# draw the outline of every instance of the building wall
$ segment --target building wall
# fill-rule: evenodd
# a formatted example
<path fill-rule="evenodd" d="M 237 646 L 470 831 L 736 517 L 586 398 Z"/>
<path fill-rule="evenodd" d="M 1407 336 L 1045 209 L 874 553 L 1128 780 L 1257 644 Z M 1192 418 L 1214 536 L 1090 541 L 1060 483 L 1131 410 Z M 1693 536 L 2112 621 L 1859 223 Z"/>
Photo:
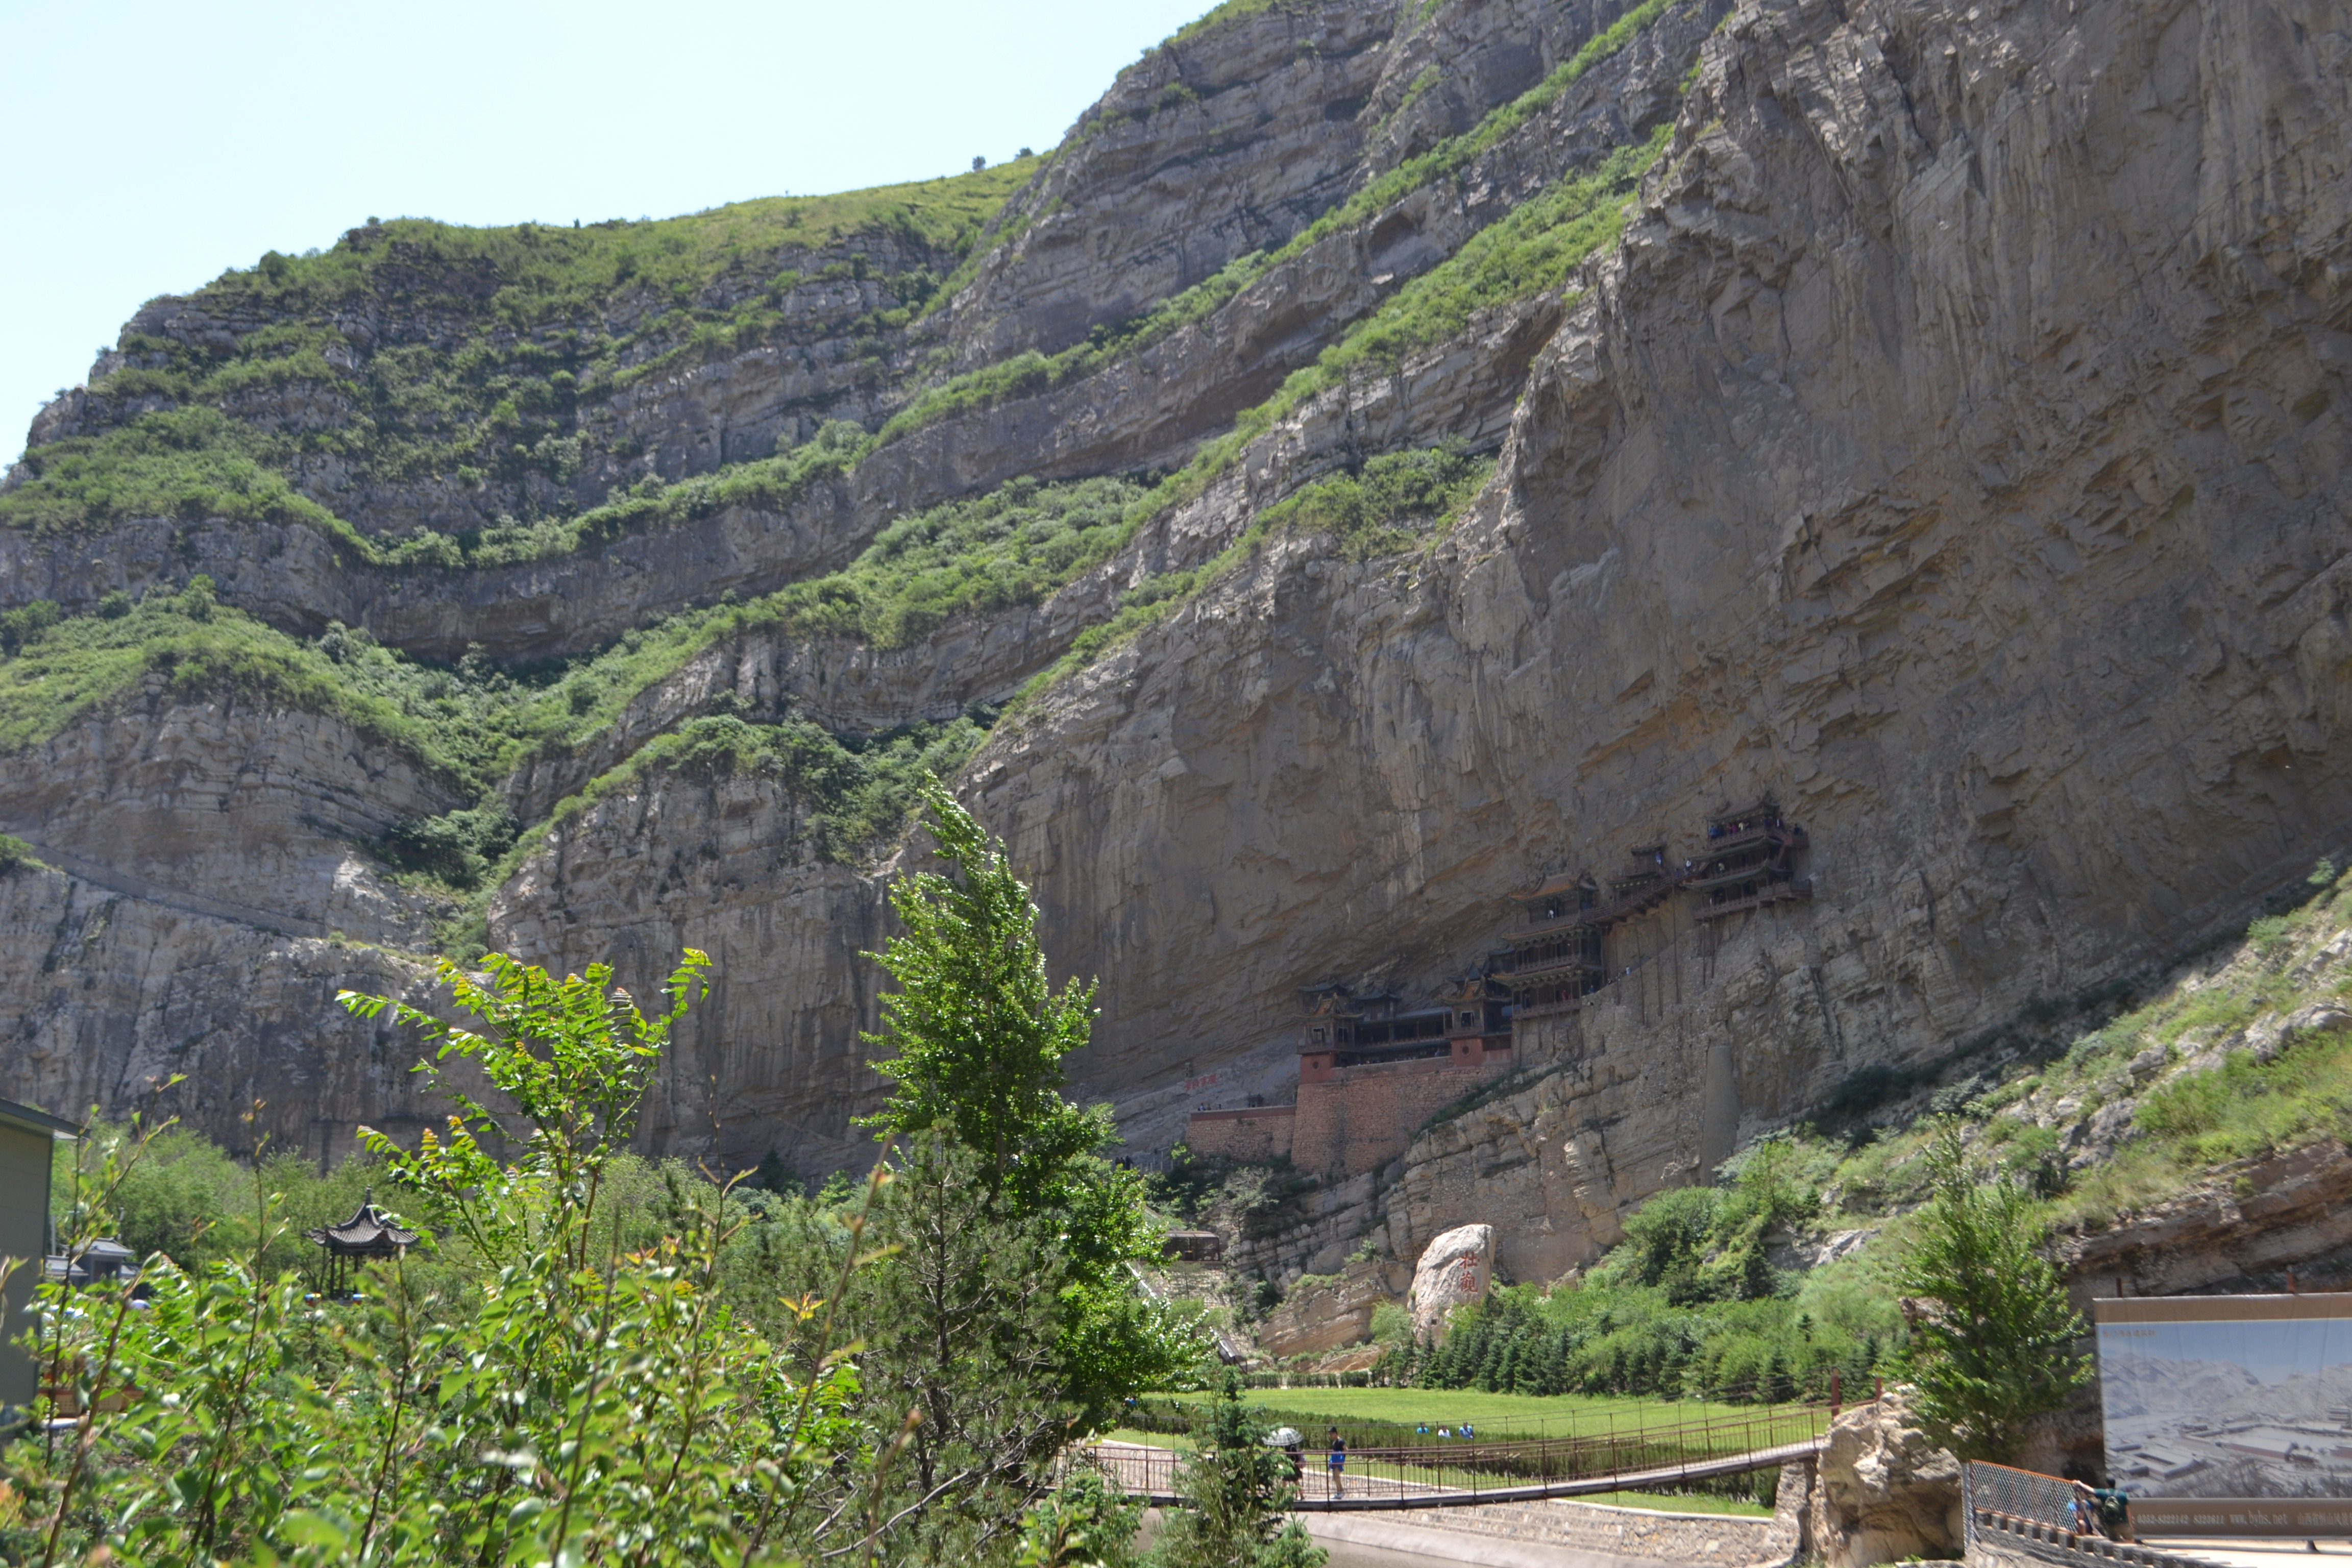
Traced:
<path fill-rule="evenodd" d="M 0 1342 L 0 1410 L 28 1406 L 37 1390 L 37 1368 L 27 1354 L 12 1342 L 27 1325 L 22 1314 L 29 1304 L 47 1247 L 51 1149 L 51 1135 L 0 1125 L 0 1258 L 20 1259 L 23 1265 L 11 1273 L 5 1288 L 5 1321 Z"/>
<path fill-rule="evenodd" d="M 1414 1133 L 1438 1110 L 1508 1070 L 1513 1058 L 1508 1051 L 1484 1050 L 1454 1057 L 1336 1068 L 1312 1079 L 1303 1074 L 1289 1153 L 1298 1170 L 1335 1176 L 1349 1176 L 1371 1171 L 1405 1152 Z"/>
<path fill-rule="evenodd" d="M 1220 1156 L 1244 1163 L 1268 1163 L 1292 1157 L 1295 1107 L 1279 1106 L 1192 1113 L 1187 1121 L 1186 1142 L 1195 1156 Z"/>

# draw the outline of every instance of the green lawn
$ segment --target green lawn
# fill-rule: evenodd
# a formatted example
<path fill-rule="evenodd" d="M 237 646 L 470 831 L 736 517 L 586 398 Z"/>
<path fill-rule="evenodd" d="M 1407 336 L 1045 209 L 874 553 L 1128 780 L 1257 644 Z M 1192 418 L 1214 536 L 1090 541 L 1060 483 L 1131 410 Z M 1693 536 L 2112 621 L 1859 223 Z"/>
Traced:
<path fill-rule="evenodd" d="M 1690 1400 L 1573 1395 L 1540 1396 L 1416 1388 L 1296 1388 L 1245 1390 L 1245 1401 L 1271 1412 L 1330 1419 L 1375 1421 L 1455 1427 L 1467 1419 L 1481 1438 L 1562 1436 L 1717 1418 L 1760 1417 L 1760 1407 Z"/>

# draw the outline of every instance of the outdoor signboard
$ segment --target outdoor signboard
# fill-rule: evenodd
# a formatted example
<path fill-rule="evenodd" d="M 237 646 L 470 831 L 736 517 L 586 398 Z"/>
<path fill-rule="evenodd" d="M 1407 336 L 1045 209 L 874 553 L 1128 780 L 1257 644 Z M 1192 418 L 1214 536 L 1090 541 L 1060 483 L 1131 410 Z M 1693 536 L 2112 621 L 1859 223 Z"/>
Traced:
<path fill-rule="evenodd" d="M 2352 1535 L 2352 1294 L 2105 1299 L 2094 1302 L 2108 1473 L 2130 1496 L 2133 1525 L 2141 1535 L 2273 1535 L 2302 1538 Z"/>

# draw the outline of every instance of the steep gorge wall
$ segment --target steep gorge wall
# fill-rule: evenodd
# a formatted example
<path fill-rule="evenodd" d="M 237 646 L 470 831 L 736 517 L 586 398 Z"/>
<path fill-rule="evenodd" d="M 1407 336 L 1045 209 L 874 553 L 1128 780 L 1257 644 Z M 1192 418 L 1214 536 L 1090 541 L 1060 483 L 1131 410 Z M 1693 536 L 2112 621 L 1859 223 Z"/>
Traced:
<path fill-rule="evenodd" d="M 1703 928 L 1671 911 L 1621 939 L 1647 962 L 1532 1052 L 1543 1077 L 1421 1137 L 1398 1170 L 1322 1192 L 1284 1268 L 1379 1230 L 1401 1257 L 1454 1222 L 1492 1221 L 1512 1274 L 1548 1278 L 1613 1238 L 1617 1213 L 1874 1065 L 1925 1059 L 2018 1007 L 2175 951 L 2343 838 L 2352 803 L 2341 731 L 2346 621 L 2347 34 L 2337 9 L 2294 0 L 2047 0 L 1995 8 L 1926 0 L 1744 0 L 1716 32 L 1626 238 L 1570 290 L 1521 301 L 1399 366 L 1370 366 L 1255 442 L 1224 480 L 1047 604 L 959 625 L 892 654 L 750 633 L 678 671 L 595 748 L 536 763 L 507 792 L 532 817 L 720 694 L 861 730 L 1003 698 L 1146 575 L 1206 561 L 1292 487 L 1361 454 L 1454 436 L 1503 457 L 1481 503 L 1433 550 L 1352 562 L 1321 537 L 1279 532 L 1234 575 L 1005 721 L 958 783 L 1035 885 L 1056 964 L 1101 978 L 1104 1016 L 1077 1087 L 1116 1100 L 1138 1145 L 1165 1146 L 1201 1071 L 1269 1088 L 1288 1069 L 1293 987 L 1338 973 L 1421 985 L 1491 946 L 1527 883 L 1660 837 L 1687 855 L 1709 808 L 1769 789 L 1811 831 L 1814 901 Z M 1689 5 L 1444 192 L 1422 192 L 1269 273 L 1220 312 L 1102 377 L 950 421 L 804 500 L 809 523 L 745 512 L 544 566 L 375 585 L 311 532 L 145 523 L 77 546 L 6 538 L 0 585 L 81 594 L 199 569 L 292 625 L 373 618 L 415 647 L 570 650 L 677 602 L 817 571 L 912 500 L 1021 472 L 1080 472 L 1177 453 L 1359 314 L 1512 201 L 1667 113 L 1713 13 Z M 641 988 L 691 942 L 719 958 L 722 989 L 682 1035 L 646 1128 L 654 1147 L 826 1169 L 866 1148 L 845 1122 L 880 1087 L 863 1067 L 888 868 L 818 859 L 804 803 L 774 779 L 652 767 L 562 824 L 490 909 L 492 938 L 541 963 L 613 957 Z M 1233 113 L 1260 92 L 1156 55 L 1113 92 L 1103 130 L 1055 162 L 1029 222 L 954 307 L 952 330 L 976 354 L 1064 343 L 1311 217 L 1320 165 L 1233 171 L 1309 144 L 1387 167 L 1549 66 L 1621 7 L 1544 11 L 1490 0 L 1400 35 L 1387 5 L 1276 10 L 1242 42 L 1278 122 L 1255 153 Z M 173 1050 L 206 1065 L 205 1115 L 230 1128 L 245 1085 L 353 1121 L 408 1115 L 407 1055 L 331 1012 L 332 989 L 418 984 L 408 961 L 236 924 L 235 911 L 37 872 L 5 880 L 14 931 L 5 978 L 38 1097 L 119 1102 Z M 61 736 L 10 804 L 102 848 L 142 795 L 69 785 L 163 744 L 130 712 Z M 378 761 L 351 810 L 285 806 L 285 840 L 310 886 L 272 903 L 329 926 L 335 837 L 431 805 L 431 783 Z M 1276 88 L 1366 94 L 1327 147 Z M 342 790 L 338 745 L 261 738 Z M 1066 240 L 1134 247 L 1097 274 Z M 211 895 L 241 873 L 187 849 Z M 1381 44 L 1325 51 L 1318 26 Z M 243 777 L 221 752 L 187 775 Z"/>
<path fill-rule="evenodd" d="M 1681 939 L 1553 1046 L 1569 1068 L 1504 1130 L 1490 1117 L 1434 1136 L 1408 1175 L 1404 1247 L 1460 1218 L 1517 1227 L 1525 1274 L 1554 1272 L 1610 1239 L 1617 1206 L 1701 1169 L 1865 1063 L 1917 1060 L 2017 1008 L 2168 952 L 2286 877 L 2352 820 L 2343 746 L 2347 188 L 2338 157 L 2347 85 L 2341 15 L 2315 6 L 1749 4 L 1708 47 L 1697 98 L 1636 225 L 1534 374 L 1489 506 L 1420 570 L 1349 565 L 1297 543 L 1077 679 L 974 759 L 971 796 L 1034 876 L 1060 960 L 1104 978 L 1105 1027 L 1087 1076 L 1101 1090 L 1148 1082 L 1183 1042 L 1262 1040 L 1289 985 L 1409 954 L 1422 980 L 1491 940 L 1517 888 L 1662 835 L 1682 854 L 1709 807 L 1770 788 L 1812 832 L 1813 903 Z"/>

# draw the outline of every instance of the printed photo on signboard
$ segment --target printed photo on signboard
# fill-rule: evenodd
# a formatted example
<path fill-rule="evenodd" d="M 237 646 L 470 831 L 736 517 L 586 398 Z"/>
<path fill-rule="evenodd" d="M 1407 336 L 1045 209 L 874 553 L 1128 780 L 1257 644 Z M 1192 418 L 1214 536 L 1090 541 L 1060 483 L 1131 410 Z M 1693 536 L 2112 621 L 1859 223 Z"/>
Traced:
<path fill-rule="evenodd" d="M 2181 1315 L 2175 1321 L 2113 1321 L 2116 1314 L 2101 1310 L 2097 1342 L 2109 1473 L 2137 1499 L 2352 1499 L 2352 1316 L 2315 1315 L 2290 1306 L 2276 1315 L 2260 1315 L 2259 1301 L 2296 1302 L 2309 1298 L 2242 1298 L 2203 1320 L 2188 1317 L 2191 1303 L 2179 1299 L 2162 1304 Z"/>

